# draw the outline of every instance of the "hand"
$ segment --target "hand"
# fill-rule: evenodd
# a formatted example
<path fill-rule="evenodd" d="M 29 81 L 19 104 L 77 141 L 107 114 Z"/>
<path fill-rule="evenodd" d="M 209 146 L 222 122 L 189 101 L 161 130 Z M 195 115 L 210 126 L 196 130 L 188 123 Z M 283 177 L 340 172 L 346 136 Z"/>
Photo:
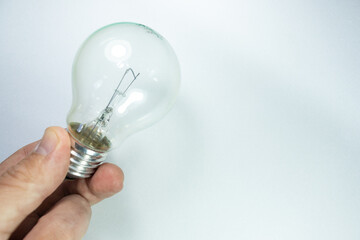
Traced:
<path fill-rule="evenodd" d="M 91 210 L 90 206 L 120 191 L 123 185 L 123 173 L 120 168 L 112 164 L 106 163 L 100 166 L 94 175 L 90 179 L 64 180 L 69 166 L 70 146 L 70 139 L 67 131 L 59 127 L 50 127 L 45 132 L 42 140 L 30 144 L 19 150 L 0 164 L 0 239 L 59 239 L 63 240 L 72 239 L 81 239 L 85 233 L 91 217 Z"/>

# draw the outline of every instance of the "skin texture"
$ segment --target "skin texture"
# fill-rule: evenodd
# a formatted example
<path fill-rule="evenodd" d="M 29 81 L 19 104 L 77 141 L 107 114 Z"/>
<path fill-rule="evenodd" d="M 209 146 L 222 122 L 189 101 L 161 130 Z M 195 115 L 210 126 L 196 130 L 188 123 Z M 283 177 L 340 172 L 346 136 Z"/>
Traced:
<path fill-rule="evenodd" d="M 122 170 L 115 165 L 107 163 L 101 165 L 91 178 L 75 180 L 64 180 L 69 166 L 70 146 L 70 139 L 67 131 L 59 127 L 51 127 L 45 130 L 43 138 L 20 149 L 0 164 L 0 240 L 7 239 L 24 239 L 28 240 L 37 239 L 59 239 L 63 240 L 72 239 L 82 239 L 87 229 L 91 215 L 91 206 L 113 195 L 122 189 L 124 177 Z"/>

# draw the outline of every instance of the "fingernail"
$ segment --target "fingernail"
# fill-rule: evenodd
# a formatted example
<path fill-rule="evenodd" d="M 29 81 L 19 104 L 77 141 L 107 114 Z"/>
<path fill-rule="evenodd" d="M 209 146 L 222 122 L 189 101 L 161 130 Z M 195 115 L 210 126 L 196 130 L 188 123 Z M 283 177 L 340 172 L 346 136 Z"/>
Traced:
<path fill-rule="evenodd" d="M 36 153 L 43 155 L 47 155 L 52 152 L 55 148 L 58 142 L 58 139 L 56 135 L 53 131 L 49 130 L 46 130 L 43 137 L 41 141 L 38 145 L 35 150 Z"/>

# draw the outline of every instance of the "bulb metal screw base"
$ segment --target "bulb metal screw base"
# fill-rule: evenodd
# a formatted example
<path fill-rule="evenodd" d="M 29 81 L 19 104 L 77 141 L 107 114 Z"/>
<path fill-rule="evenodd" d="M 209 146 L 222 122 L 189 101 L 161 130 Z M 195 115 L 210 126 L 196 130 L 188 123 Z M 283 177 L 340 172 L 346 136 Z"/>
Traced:
<path fill-rule="evenodd" d="M 103 163 L 107 155 L 107 152 L 101 152 L 90 149 L 80 143 L 69 134 L 71 138 L 70 166 L 66 178 L 69 179 L 90 178 L 95 172 L 98 167 Z"/>

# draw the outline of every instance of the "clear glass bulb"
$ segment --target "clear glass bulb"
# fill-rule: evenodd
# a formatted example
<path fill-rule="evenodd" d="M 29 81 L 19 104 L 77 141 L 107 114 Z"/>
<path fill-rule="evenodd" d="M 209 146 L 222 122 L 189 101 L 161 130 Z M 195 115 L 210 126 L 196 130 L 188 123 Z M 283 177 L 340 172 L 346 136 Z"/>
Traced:
<path fill-rule="evenodd" d="M 119 146 L 123 140 L 132 134 L 155 123 L 169 111 L 176 98 L 180 84 L 180 70 L 177 58 L 169 43 L 158 33 L 144 25 L 133 23 L 116 23 L 101 28 L 88 37 L 78 51 L 73 64 L 73 102 L 67 118 L 68 130 L 72 138 L 71 162 L 67 178 L 85 178 L 91 176 L 99 165 L 103 162 L 108 151 Z"/>

